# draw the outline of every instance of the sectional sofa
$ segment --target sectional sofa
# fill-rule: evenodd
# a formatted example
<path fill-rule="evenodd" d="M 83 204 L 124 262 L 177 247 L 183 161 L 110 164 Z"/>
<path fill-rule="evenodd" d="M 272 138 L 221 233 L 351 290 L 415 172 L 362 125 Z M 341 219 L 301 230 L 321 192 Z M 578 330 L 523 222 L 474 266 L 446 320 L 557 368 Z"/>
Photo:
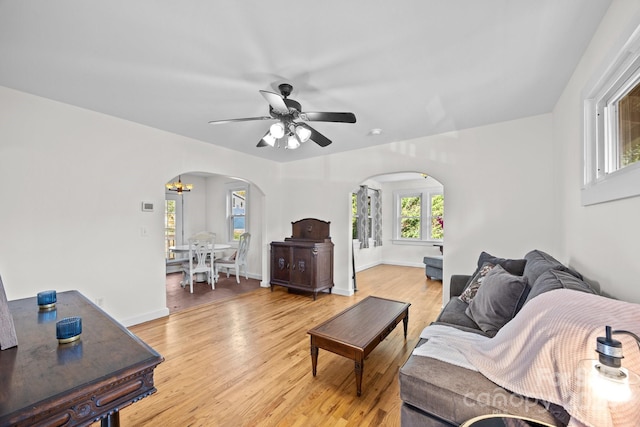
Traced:
<path fill-rule="evenodd" d="M 458 330 L 491 337 L 518 314 L 521 308 L 536 296 L 554 289 L 569 289 L 581 292 L 597 293 L 576 271 L 564 265 L 550 255 L 540 250 L 532 250 L 521 259 L 504 259 L 482 252 L 477 263 L 477 268 L 472 275 L 452 275 L 450 286 L 450 299 L 432 325 L 452 326 Z M 412 354 L 399 371 L 402 426 L 457 426 L 476 416 L 495 413 L 503 413 L 531 418 L 556 426 L 564 426 L 570 418 L 563 408 L 514 394 L 495 384 L 480 373 L 441 359 Z M 428 339 L 420 338 L 416 349 L 424 344 Z"/>

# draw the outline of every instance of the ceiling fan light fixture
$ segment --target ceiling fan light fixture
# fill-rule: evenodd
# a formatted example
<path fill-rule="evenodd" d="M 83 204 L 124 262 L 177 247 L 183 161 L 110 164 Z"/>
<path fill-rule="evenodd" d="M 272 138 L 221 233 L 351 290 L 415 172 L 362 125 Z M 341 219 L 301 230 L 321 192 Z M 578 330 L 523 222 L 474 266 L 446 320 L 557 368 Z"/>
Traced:
<path fill-rule="evenodd" d="M 287 141 L 287 144 L 286 148 L 289 149 L 296 149 L 301 146 L 300 145 L 300 141 L 298 139 L 297 135 L 293 134 L 289 134 Z"/>
<path fill-rule="evenodd" d="M 270 126 L 270 135 L 274 137 L 275 139 L 279 139 L 283 137 L 285 132 L 285 128 L 283 124 L 284 123 L 278 122 Z M 272 142 L 271 146 L 275 145 Z"/>
<path fill-rule="evenodd" d="M 307 142 L 310 138 L 312 132 L 307 128 L 303 126 L 297 125 L 299 126 L 296 126 L 295 132 L 297 136 L 301 143 Z"/>
<path fill-rule="evenodd" d="M 275 145 L 276 139 L 273 135 L 272 133 L 267 133 L 262 139 L 263 142 L 272 147 L 276 146 Z"/>

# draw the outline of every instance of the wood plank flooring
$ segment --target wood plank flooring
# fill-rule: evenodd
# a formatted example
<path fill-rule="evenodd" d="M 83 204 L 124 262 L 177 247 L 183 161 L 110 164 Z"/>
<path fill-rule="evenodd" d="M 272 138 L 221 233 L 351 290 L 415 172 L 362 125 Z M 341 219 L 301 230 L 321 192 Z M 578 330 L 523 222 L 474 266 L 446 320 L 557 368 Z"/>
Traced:
<path fill-rule="evenodd" d="M 235 276 L 231 275 L 228 279 L 224 273 L 220 275 L 219 281 L 215 284 L 215 291 L 207 282 L 198 282 L 194 284 L 194 292 L 190 294 L 190 288 L 188 284 L 183 288 L 180 284 L 183 276 L 182 273 L 171 273 L 166 275 L 166 290 L 167 306 L 172 314 L 201 305 L 224 299 L 231 298 L 247 292 L 253 291 L 260 288 L 260 281 L 255 279 L 247 279 L 243 276 L 240 277 L 240 284 L 236 282 Z"/>
<path fill-rule="evenodd" d="M 440 282 L 427 279 L 422 268 L 381 265 L 357 274 L 358 292 L 350 297 L 320 293 L 316 302 L 307 294 L 288 293 L 285 288 L 275 287 L 273 292 L 264 288 L 233 298 L 204 305 L 133 327 L 132 331 L 164 356 L 165 360 L 155 371 L 156 393 L 122 410 L 120 416 L 122 426 L 400 426 L 400 401 L 397 371 L 410 355 L 423 328 L 436 317 L 441 308 L 442 287 Z M 410 302 L 408 336 L 405 343 L 401 324 L 365 359 L 361 398 L 357 397 L 353 361 L 322 350 L 319 354 L 317 377 L 312 376 L 308 329 L 359 301 L 369 295 Z"/>

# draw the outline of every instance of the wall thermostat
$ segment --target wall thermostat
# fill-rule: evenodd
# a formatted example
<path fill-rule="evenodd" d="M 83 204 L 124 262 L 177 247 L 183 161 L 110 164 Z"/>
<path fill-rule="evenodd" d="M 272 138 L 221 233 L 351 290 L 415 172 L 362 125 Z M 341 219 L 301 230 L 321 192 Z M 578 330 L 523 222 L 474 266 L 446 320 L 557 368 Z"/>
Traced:
<path fill-rule="evenodd" d="M 153 212 L 153 207 L 154 207 L 152 202 L 142 202 L 142 211 L 145 212 Z"/>

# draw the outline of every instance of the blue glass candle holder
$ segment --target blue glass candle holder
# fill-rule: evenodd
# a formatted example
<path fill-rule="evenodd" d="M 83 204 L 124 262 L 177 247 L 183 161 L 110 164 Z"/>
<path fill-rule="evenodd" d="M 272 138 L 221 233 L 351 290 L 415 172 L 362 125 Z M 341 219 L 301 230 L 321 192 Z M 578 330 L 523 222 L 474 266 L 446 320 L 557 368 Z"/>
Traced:
<path fill-rule="evenodd" d="M 54 307 L 57 300 L 56 290 L 48 290 L 37 293 L 37 302 L 38 306 L 42 309 L 49 309 Z"/>
<path fill-rule="evenodd" d="M 80 317 L 69 317 L 61 320 L 56 323 L 56 334 L 59 344 L 64 344 L 69 343 L 75 341 L 79 339 L 82 332 L 82 322 Z"/>

